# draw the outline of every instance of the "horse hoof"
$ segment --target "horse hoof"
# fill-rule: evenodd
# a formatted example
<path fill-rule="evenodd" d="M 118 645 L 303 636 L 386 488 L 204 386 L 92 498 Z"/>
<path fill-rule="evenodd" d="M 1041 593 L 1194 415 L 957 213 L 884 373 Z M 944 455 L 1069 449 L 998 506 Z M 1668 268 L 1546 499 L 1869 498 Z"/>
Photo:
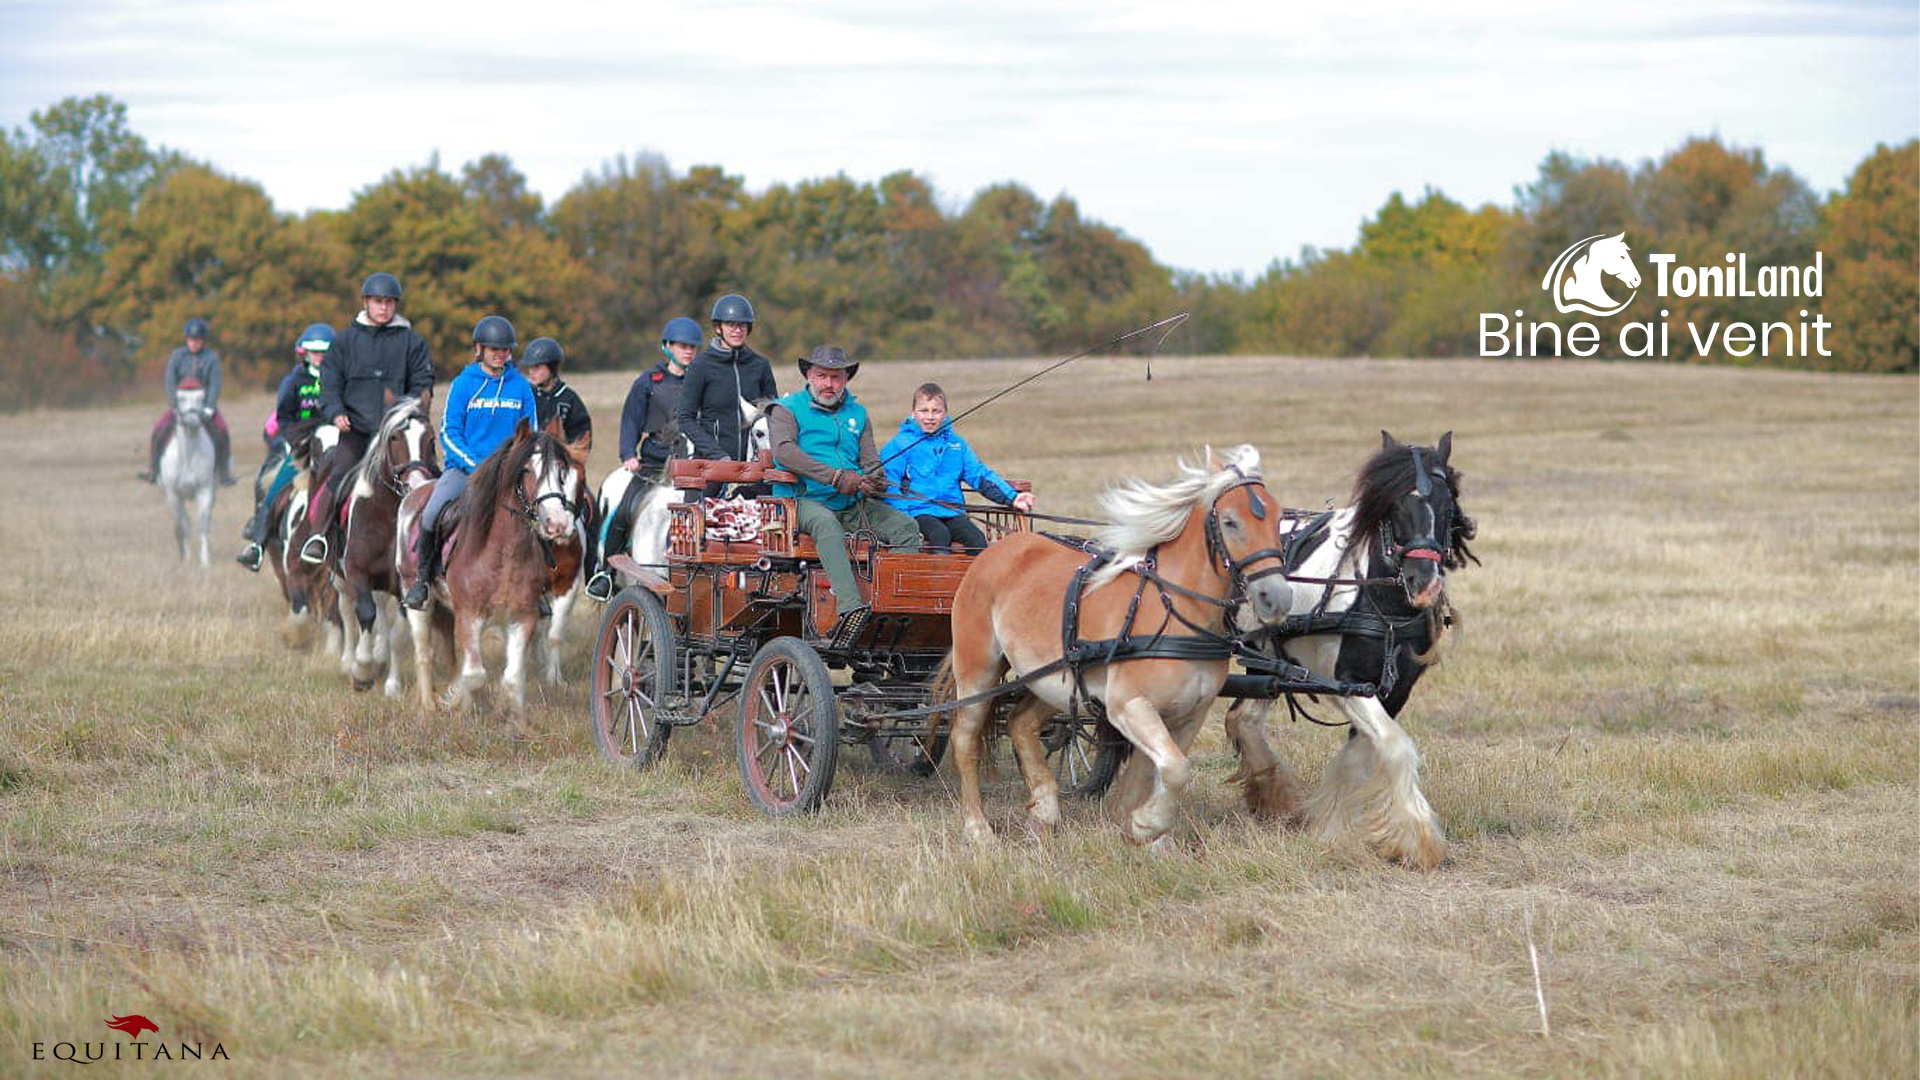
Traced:
<path fill-rule="evenodd" d="M 350 675 L 350 684 L 353 690 L 357 692 L 365 692 L 369 690 L 373 687 L 375 681 L 372 677 L 363 678 L 356 674 Z"/>
<path fill-rule="evenodd" d="M 964 832 L 967 839 L 975 844 L 991 844 L 993 840 L 993 835 L 991 827 L 983 821 L 976 821 L 970 820 L 965 823 Z"/>

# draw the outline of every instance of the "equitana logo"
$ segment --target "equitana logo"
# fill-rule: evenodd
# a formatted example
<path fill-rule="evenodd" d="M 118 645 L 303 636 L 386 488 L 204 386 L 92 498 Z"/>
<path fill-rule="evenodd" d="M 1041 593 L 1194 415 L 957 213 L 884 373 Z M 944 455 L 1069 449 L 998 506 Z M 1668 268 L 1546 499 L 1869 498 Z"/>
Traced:
<path fill-rule="evenodd" d="M 1603 339 L 1612 336 L 1618 357 L 1667 359 L 1673 357 L 1676 340 L 1695 357 L 1706 358 L 1717 351 L 1730 358 L 1831 356 L 1824 334 L 1834 326 L 1810 305 L 1798 309 L 1798 321 L 1787 321 L 1794 305 L 1783 305 L 1781 321 L 1677 321 L 1668 307 L 1641 313 L 1644 319 L 1613 324 L 1608 334 L 1595 322 L 1528 321 L 1525 309 L 1479 314 L 1479 356 L 1484 357 L 1591 357 L 1600 354 Z M 1540 281 L 1558 313 L 1607 317 L 1623 313 L 1637 296 L 1643 281 L 1623 232 L 1588 236 L 1563 250 Z M 1725 252 L 1721 265 L 1679 265 L 1675 254 L 1650 251 L 1644 257 L 1654 268 L 1653 292 L 1660 298 L 1819 298 L 1823 293 L 1824 259 L 1816 250 L 1811 266 L 1760 266 L 1750 274 L 1748 254 Z M 1632 290 L 1618 300 L 1609 287 Z"/>
<path fill-rule="evenodd" d="M 158 1040 L 150 1044 L 140 1040 L 145 1033 L 159 1035 L 160 1029 L 155 1022 L 140 1014 L 129 1014 L 104 1021 L 105 1025 L 130 1037 L 134 1042 L 59 1041 L 51 1044 L 37 1041 L 33 1044 L 33 1061 L 43 1061 L 49 1058 L 79 1065 L 87 1065 L 108 1061 L 150 1061 L 231 1060 L 223 1044 L 216 1042 L 210 1050 L 201 1042 L 178 1042 L 171 1044 Z"/>
<path fill-rule="evenodd" d="M 1624 232 L 1608 237 L 1601 233 L 1578 241 L 1558 256 L 1542 282 L 1542 288 L 1552 296 L 1556 310 L 1562 313 L 1578 312 L 1600 316 L 1616 315 L 1633 300 L 1641 283 L 1641 276 L 1630 255 Z M 1634 292 L 1616 303 L 1607 292 L 1605 279 L 1609 276 L 1617 278 Z"/>

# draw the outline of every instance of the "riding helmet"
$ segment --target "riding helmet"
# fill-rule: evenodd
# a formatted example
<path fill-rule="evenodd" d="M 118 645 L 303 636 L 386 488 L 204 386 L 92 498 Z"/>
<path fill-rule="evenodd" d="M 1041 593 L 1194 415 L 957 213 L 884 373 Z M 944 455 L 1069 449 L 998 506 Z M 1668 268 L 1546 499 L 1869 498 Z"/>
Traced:
<path fill-rule="evenodd" d="M 698 325 L 693 319 L 684 316 L 670 319 L 664 327 L 660 340 L 663 345 L 676 343 L 698 346 L 702 344 L 702 333 Z"/>
<path fill-rule="evenodd" d="M 296 350 L 310 353 L 327 352 L 334 338 L 334 331 L 329 325 L 321 323 L 313 323 L 303 331 L 296 342 Z"/>
<path fill-rule="evenodd" d="M 401 284 L 394 275 L 384 272 L 377 272 L 368 276 L 362 285 L 362 297 L 374 297 L 400 299 L 402 295 Z"/>
<path fill-rule="evenodd" d="M 550 365 L 557 374 L 563 364 L 565 358 L 563 349 L 557 341 L 549 337 L 540 337 L 530 342 L 524 351 L 520 364 L 523 370 L 542 364 Z"/>
<path fill-rule="evenodd" d="M 191 337 L 204 338 L 208 336 L 209 330 L 209 324 L 204 318 L 194 317 L 186 321 L 184 328 L 184 336 Z"/>
<path fill-rule="evenodd" d="M 751 325 L 756 321 L 752 305 L 745 297 L 738 294 L 727 294 L 718 299 L 714 305 L 710 319 L 712 323 L 731 322 Z"/>
<path fill-rule="evenodd" d="M 511 323 L 506 318 L 495 315 L 488 315 L 475 324 L 473 331 L 473 342 L 478 345 L 489 347 L 511 349 L 516 345 L 515 331 Z"/>

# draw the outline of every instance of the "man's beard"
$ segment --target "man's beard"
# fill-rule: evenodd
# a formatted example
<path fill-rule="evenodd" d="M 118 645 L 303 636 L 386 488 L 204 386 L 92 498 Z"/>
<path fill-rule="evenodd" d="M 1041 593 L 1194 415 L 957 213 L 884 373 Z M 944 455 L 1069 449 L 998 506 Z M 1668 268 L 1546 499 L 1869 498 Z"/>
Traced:
<path fill-rule="evenodd" d="M 810 391 L 816 403 L 825 407 L 838 406 L 844 395 L 844 391 L 836 390 L 821 390 L 815 389 Z"/>

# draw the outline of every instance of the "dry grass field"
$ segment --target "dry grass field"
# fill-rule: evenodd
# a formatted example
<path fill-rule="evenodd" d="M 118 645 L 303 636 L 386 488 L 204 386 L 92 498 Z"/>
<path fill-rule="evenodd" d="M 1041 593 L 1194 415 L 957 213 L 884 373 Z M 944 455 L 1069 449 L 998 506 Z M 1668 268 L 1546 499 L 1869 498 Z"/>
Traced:
<path fill-rule="evenodd" d="M 32 1045 L 122 1039 L 103 1020 L 139 1012 L 162 1028 L 147 1040 L 220 1042 L 235 1076 L 513 1075 L 1059 1077 L 1384 1076 L 1913 1077 L 1920 1063 L 1920 385 L 1915 380 L 1643 365 L 1196 360 L 1086 359 L 985 410 L 962 427 L 1002 473 L 1034 479 L 1046 510 L 1085 515 L 1104 480 L 1169 475 L 1174 457 L 1205 443 L 1257 442 L 1274 492 L 1291 506 L 1339 502 L 1382 427 L 1427 444 L 1450 428 L 1483 563 L 1451 578 L 1463 631 L 1403 714 L 1453 847 L 1441 870 L 1421 874 L 1246 820 L 1217 724 L 1197 749 L 1198 778 L 1170 853 L 1134 850 L 1086 804 L 1045 843 L 1017 830 L 1022 798 L 1006 768 L 988 794 L 1000 841 L 980 850 L 961 839 L 949 776 L 911 782 L 876 772 L 851 750 L 823 814 L 779 823 L 751 811 L 719 737 L 676 738 L 661 769 L 632 776 L 597 760 L 586 723 L 582 674 L 598 608 L 583 604 L 567 657 L 570 685 L 535 688 L 529 734 L 492 713 L 418 716 L 410 704 L 351 692 L 331 659 L 283 644 L 273 583 L 234 566 L 246 488 L 223 492 L 212 571 L 179 567 L 160 495 L 138 482 L 148 409 L 0 416 L 0 1075 L 66 1075 Z M 938 379 L 962 408 L 1041 363 L 870 364 L 853 386 L 889 430 L 919 380 Z M 593 473 L 604 472 L 626 379 L 593 375 L 576 383 L 605 430 Z M 1314 778 L 1340 736 L 1305 724 L 1276 732 L 1283 754 Z M 247 432 L 268 404 L 258 393 L 227 403 L 236 432 Z M 257 465 L 259 443 L 240 435 L 240 468 Z"/>

